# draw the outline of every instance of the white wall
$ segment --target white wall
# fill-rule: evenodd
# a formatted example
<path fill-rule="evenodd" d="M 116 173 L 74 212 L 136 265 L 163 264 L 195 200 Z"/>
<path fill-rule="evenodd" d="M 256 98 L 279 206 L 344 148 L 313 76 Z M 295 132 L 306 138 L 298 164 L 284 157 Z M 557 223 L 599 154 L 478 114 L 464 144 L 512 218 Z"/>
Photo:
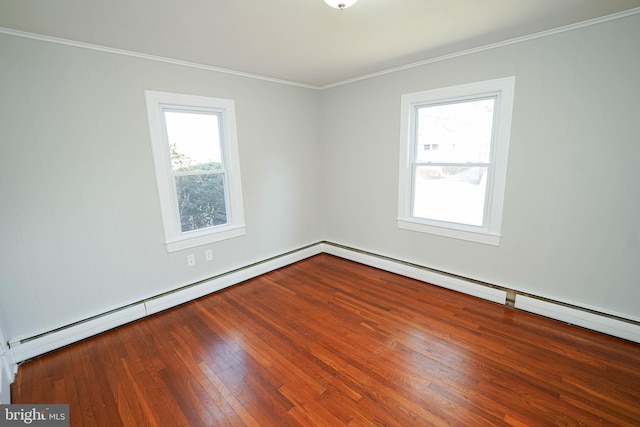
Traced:
<path fill-rule="evenodd" d="M 290 85 L 0 34 L 0 218 L 0 310 L 5 320 L 5 340 L 29 337 L 240 267 L 322 240 L 329 241 L 640 321 L 640 250 L 638 246 L 640 207 L 640 84 L 640 59 L 635 41 L 640 40 L 640 14 L 589 27 L 416 67 L 320 91 Z M 511 75 L 517 78 L 502 244 L 496 247 L 401 230 L 396 227 L 401 94 Z M 201 248 L 168 254 L 164 248 L 144 101 L 144 89 L 235 99 L 247 230 L 247 235 Z M 197 266 L 186 267 L 186 254 L 196 252 Z M 203 262 L 206 248 L 214 249 L 214 262 Z"/>
<path fill-rule="evenodd" d="M 14 340 L 44 332 L 240 267 L 319 241 L 321 237 L 320 172 L 320 95 L 317 90 L 7 35 L 0 35 L 0 237 L 0 310 L 6 321 L 7 339 Z M 165 251 L 145 105 L 144 89 L 235 99 L 247 235 L 199 248 L 169 254 Z M 196 253 L 197 265 L 189 268 L 186 262 L 187 253 Z M 204 249 L 213 248 L 214 261 L 204 262 Z"/>
<path fill-rule="evenodd" d="M 323 91 L 325 189 L 328 202 L 324 208 L 326 240 L 522 291 L 640 321 L 640 224 L 640 56 L 637 49 L 640 38 L 640 14 L 617 20 L 408 69 L 336 87 Z M 517 76 L 501 245 L 496 247 L 408 231 L 396 228 L 400 121 L 400 98 L 401 94 L 513 75 Z"/>

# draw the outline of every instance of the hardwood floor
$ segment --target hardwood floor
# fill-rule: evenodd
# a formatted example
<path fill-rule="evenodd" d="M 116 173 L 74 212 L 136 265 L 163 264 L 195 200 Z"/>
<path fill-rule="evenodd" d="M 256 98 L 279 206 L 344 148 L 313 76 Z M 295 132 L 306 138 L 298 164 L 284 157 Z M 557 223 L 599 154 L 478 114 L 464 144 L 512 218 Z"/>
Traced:
<path fill-rule="evenodd" d="M 640 345 L 567 325 L 323 254 L 272 272 L 217 293 L 67 347 L 23 364 L 12 387 L 13 403 L 70 403 L 71 426 L 213 426 L 236 425 L 267 426 L 375 426 L 584 425 L 640 425 Z"/>

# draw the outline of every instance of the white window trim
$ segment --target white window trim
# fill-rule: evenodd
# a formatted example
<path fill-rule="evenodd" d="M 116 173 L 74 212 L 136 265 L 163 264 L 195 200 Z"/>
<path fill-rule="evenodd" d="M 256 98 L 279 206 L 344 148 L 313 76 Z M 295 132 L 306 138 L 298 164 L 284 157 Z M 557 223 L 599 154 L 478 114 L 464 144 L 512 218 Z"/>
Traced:
<path fill-rule="evenodd" d="M 515 82 L 515 76 L 401 95 L 401 132 L 397 226 L 403 229 L 497 246 L 500 242 L 503 205 L 506 182 L 508 156 Z M 412 194 L 412 165 L 414 153 L 413 146 L 413 111 L 416 106 L 428 103 L 469 99 L 498 94 L 496 105 L 497 109 L 495 128 L 495 136 L 492 149 L 493 173 L 487 189 L 488 193 L 488 201 L 485 207 L 487 217 L 484 227 L 477 227 L 413 217 L 411 208 Z"/>
<path fill-rule="evenodd" d="M 244 216 L 236 126 L 235 105 L 234 100 L 153 91 L 147 90 L 145 94 L 149 126 L 156 176 L 156 180 L 165 237 L 165 243 L 168 253 L 236 237 L 245 234 L 246 226 L 244 220 Z M 226 170 L 228 211 L 227 224 L 189 232 L 182 232 L 178 215 L 176 195 L 171 170 L 171 160 L 163 114 L 163 107 L 191 108 L 197 110 L 205 109 L 222 115 L 221 125 L 223 129 L 222 151 Z"/>

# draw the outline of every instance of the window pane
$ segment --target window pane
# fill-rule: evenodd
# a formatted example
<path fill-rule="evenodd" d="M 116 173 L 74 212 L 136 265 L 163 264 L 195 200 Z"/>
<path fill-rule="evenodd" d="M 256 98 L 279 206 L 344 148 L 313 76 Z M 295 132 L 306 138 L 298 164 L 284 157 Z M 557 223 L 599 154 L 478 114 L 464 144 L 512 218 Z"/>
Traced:
<path fill-rule="evenodd" d="M 417 138 L 416 149 L 416 158 L 418 162 L 449 163 L 456 163 L 475 162 L 488 163 L 490 158 L 495 98 L 484 99 L 436 105 L 416 107 L 416 118 L 417 122 L 416 133 Z"/>
<path fill-rule="evenodd" d="M 477 226 L 483 226 L 486 189 L 487 167 L 482 167 L 417 166 L 415 174 L 414 184 L 413 217 Z"/>
<path fill-rule="evenodd" d="M 215 174 L 177 176 L 175 178 L 178 201 L 178 206 L 181 223 L 181 228 L 182 232 L 197 230 L 227 223 L 226 203 L 224 192 L 224 174 L 217 173 Z"/>
<path fill-rule="evenodd" d="M 222 157 L 220 147 L 220 141 L 219 114 L 188 111 L 165 110 L 164 113 L 171 154 L 172 168 L 174 172 L 181 171 L 222 169 Z"/>

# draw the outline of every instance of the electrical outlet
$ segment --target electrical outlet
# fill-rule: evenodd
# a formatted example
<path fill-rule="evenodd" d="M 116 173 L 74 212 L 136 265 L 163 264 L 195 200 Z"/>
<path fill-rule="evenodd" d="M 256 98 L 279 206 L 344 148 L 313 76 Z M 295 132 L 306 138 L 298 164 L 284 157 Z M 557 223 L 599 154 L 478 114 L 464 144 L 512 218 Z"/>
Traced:
<path fill-rule="evenodd" d="M 209 249 L 205 250 L 205 260 L 208 261 L 212 261 L 213 259 L 213 253 L 212 249 Z"/>
<path fill-rule="evenodd" d="M 193 254 L 189 254 L 187 257 L 187 265 L 189 266 L 193 266 L 196 264 L 195 255 Z"/>

